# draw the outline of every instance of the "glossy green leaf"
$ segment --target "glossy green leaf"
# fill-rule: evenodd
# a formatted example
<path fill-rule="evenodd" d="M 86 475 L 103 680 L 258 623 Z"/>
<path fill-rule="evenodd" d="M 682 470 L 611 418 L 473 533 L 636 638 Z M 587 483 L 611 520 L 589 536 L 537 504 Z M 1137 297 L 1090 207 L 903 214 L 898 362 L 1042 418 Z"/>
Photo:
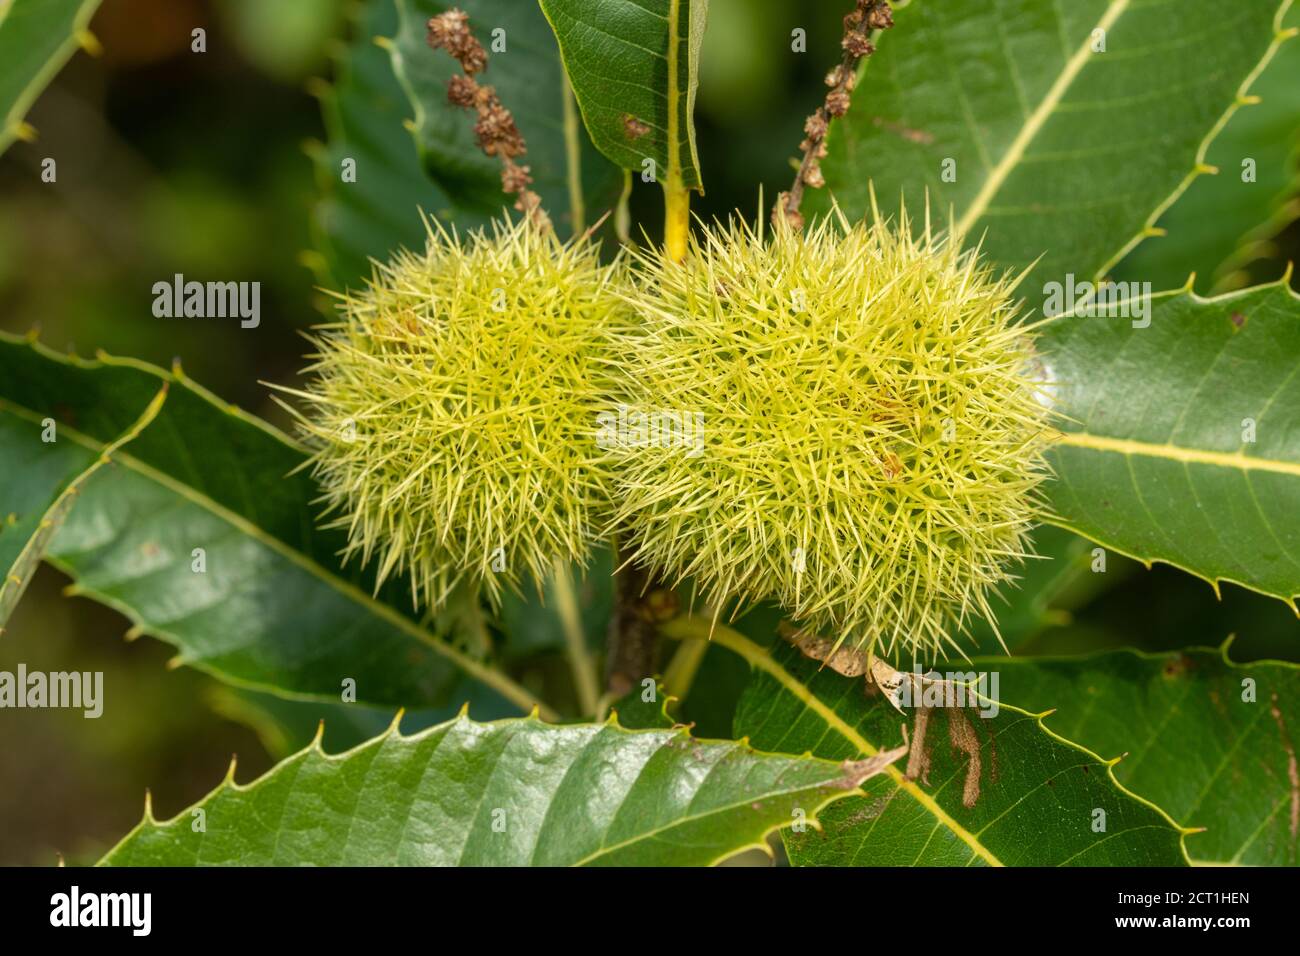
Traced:
<path fill-rule="evenodd" d="M 530 168 L 534 188 L 562 235 L 584 228 L 612 207 L 619 178 L 615 169 L 593 147 L 581 128 L 565 82 L 557 44 L 537 3 L 514 0 L 397 0 L 398 28 L 389 48 L 393 71 L 407 94 L 413 110 L 413 132 L 427 174 L 463 207 L 484 216 L 500 216 L 502 209 L 514 202 L 501 192 L 501 160 L 484 155 L 476 143 L 473 113 L 447 103 L 447 82 L 460 68 L 446 52 L 430 50 L 426 39 L 429 18 L 457 7 L 468 13 L 471 28 L 488 52 L 488 68 L 478 79 L 494 87 L 505 107 L 510 110 L 527 144 L 527 154 L 519 160 Z"/>
<path fill-rule="evenodd" d="M 707 16 L 707 0 L 540 0 L 541 6 L 554 31 L 587 128 L 596 147 L 620 168 L 643 174 L 647 158 L 653 161 L 656 180 L 702 191 L 693 120 L 700 48 Z"/>
<path fill-rule="evenodd" d="M 75 579 L 74 590 L 118 609 L 135 623 L 135 631 L 151 634 L 179 647 L 178 660 L 234 683 L 292 695 L 340 700 L 347 680 L 354 680 L 357 701 L 394 706 L 431 706 L 505 697 L 522 710 L 534 705 L 532 696 L 505 677 L 458 652 L 410 614 L 410 594 L 398 587 L 373 597 L 371 578 L 357 569 L 339 567 L 340 535 L 317 528 L 316 488 L 301 468 L 304 452 L 265 424 L 220 402 L 177 372 L 169 374 L 141 363 L 104 358 L 97 362 L 61 358 L 28 341 L 0 335 L 0 413 L 9 453 L 0 469 L 0 512 L 16 511 L 6 502 L 32 497 L 23 490 L 29 465 L 41 456 L 40 421 L 52 417 L 69 460 L 86 469 L 131 427 L 165 384 L 169 393 L 151 423 L 112 456 L 113 465 L 90 476 L 48 549 L 48 559 Z"/>
<path fill-rule="evenodd" d="M 1059 733 L 1102 754 L 1126 755 L 1113 769 L 1122 784 L 1158 804 L 1184 826 L 1206 828 L 1187 837 L 1187 851 L 1194 861 L 1207 864 L 1296 866 L 1300 817 L 1300 786 L 1296 774 L 1296 741 L 1300 739 L 1300 666 L 1274 661 L 1233 664 L 1224 650 L 1195 649 L 1173 654 L 1141 655 L 1126 651 L 1073 658 L 983 659 L 971 666 L 1001 671 L 1001 694 L 1028 708 L 1056 708 L 1050 720 Z"/>
<path fill-rule="evenodd" d="M 958 226 L 983 242 L 983 252 L 997 265 L 1020 270 L 1038 261 L 1023 289 L 1032 291 L 1071 272 L 1082 279 L 1105 273 L 1144 233 L 1193 176 L 1208 144 L 1278 40 L 1278 18 L 1291 0 L 1243 0 L 1227 5 L 1217 0 L 1078 0 L 1048 4 L 1039 0 L 915 0 L 895 12 L 895 26 L 882 37 L 878 53 L 867 61 L 850 113 L 831 127 L 824 170 L 829 189 L 815 191 L 824 205 L 828 190 L 851 214 L 865 213 L 872 180 L 886 212 L 902 193 L 910 209 L 919 210 L 927 199 L 944 214 L 952 206 Z"/>
<path fill-rule="evenodd" d="M 1110 273 L 1117 281 L 1149 281 L 1155 289 L 1180 288 L 1195 271 L 1197 292 L 1227 291 L 1247 284 L 1241 267 L 1269 252 L 1269 240 L 1300 214 L 1300 203 L 1292 201 L 1300 192 L 1300 112 L 1297 108 L 1295 90 L 1300 88 L 1300 42 L 1284 41 L 1257 80 L 1251 84 L 1249 101 L 1236 111 L 1209 147 L 1204 161 L 1214 173 L 1199 176 L 1155 224 L 1166 234 L 1141 243 Z M 1284 30 L 1300 28 L 1300 7 L 1292 5 L 1283 22 Z M 1273 279 L 1282 272 L 1285 263 L 1277 261 Z"/>
<path fill-rule="evenodd" d="M 1064 437 L 1050 454 L 1057 478 L 1045 486 L 1058 523 L 1138 561 L 1163 561 L 1215 582 L 1228 580 L 1293 603 L 1300 590 L 1300 435 L 1294 420 L 1300 402 L 1300 299 L 1281 283 L 1207 300 L 1183 292 L 1155 296 L 1145 317 L 1071 315 L 1046 325 L 1041 342 L 1054 374 Z"/>
<path fill-rule="evenodd" d="M 1181 831 L 1161 810 L 1129 792 L 1116 781 L 1107 762 L 1047 728 L 1041 717 L 1003 702 L 995 714 L 985 717 L 975 708 L 933 709 L 927 732 L 919 741 L 913 724 L 911 765 L 918 747 L 928 761 L 928 772 L 911 779 L 897 766 L 866 787 L 867 795 L 846 800 L 822 814 L 823 830 L 785 834 L 791 861 L 798 865 L 1039 865 L 1185 866 Z M 811 752 L 829 759 L 868 756 L 901 741 L 902 726 L 909 721 L 878 694 L 868 695 L 864 678 L 845 678 L 783 644 L 768 652 L 720 625 L 711 638 L 748 659 L 754 673 L 736 712 L 735 730 L 761 749 L 787 753 Z M 707 637 L 708 621 L 670 626 L 669 633 L 682 639 Z"/>
<path fill-rule="evenodd" d="M 24 117 L 38 96 L 81 45 L 97 50 L 97 43 L 88 31 L 88 25 L 101 0 L 10 0 L 0 6 L 0 83 L 0 154 L 17 138 L 31 139 L 35 133 L 24 123 Z"/>
<path fill-rule="evenodd" d="M 347 753 L 329 757 L 316 745 L 286 760 L 257 781 L 241 788 L 230 778 L 195 807 L 162 824 L 149 816 L 102 860 L 107 865 L 707 865 L 764 842 L 767 833 L 848 796 L 902 752 L 846 763 L 759 753 L 739 743 L 695 740 L 684 729 L 632 731 L 613 723 L 554 726 L 529 718 L 482 724 L 463 716 L 418 734 L 403 737 L 396 729 Z M 193 827 L 197 809 L 203 810 L 204 827 Z"/>

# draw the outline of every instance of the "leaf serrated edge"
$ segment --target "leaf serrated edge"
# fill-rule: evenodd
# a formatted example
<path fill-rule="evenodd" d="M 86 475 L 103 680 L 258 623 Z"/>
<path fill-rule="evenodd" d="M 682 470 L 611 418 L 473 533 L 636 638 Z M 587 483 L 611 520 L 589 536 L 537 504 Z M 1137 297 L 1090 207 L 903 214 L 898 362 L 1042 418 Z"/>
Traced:
<path fill-rule="evenodd" d="M 656 689 L 656 701 L 659 705 L 657 716 L 661 717 L 667 722 L 664 728 L 641 728 L 644 729 L 666 729 L 680 725 L 668 711 L 672 703 L 681 703 L 681 698 L 668 692 L 662 678 L 654 677 Z M 611 702 L 607 716 L 598 719 L 602 722 L 610 720 L 618 721 L 618 709 Z M 693 725 L 685 724 L 688 728 Z"/>
<path fill-rule="evenodd" d="M 1145 651 L 1130 647 L 1122 647 L 1075 655 L 1063 654 L 1012 658 L 980 656 L 970 659 L 971 665 L 990 664 L 1032 667 L 1040 663 L 1085 665 L 1109 657 L 1126 655 L 1145 661 L 1158 661 L 1186 654 L 1199 652 L 1217 655 L 1226 667 L 1239 671 L 1261 666 L 1278 668 L 1300 673 L 1300 664 L 1270 657 L 1241 663 L 1231 659 L 1229 651 L 1236 638 L 1234 632 L 1217 646 L 1195 645 L 1170 651 Z M 1190 866 L 1238 866 L 1247 865 L 1231 861 L 1212 861 L 1193 858 L 1188 854 Z M 1185 836 L 1205 831 L 1206 827 L 1182 827 Z M 1124 753 L 1107 762 L 1111 768 L 1122 761 Z M 1044 717 L 1055 712 L 1054 708 L 1044 713 Z"/>
<path fill-rule="evenodd" d="M 330 764 L 342 763 L 394 737 L 400 742 L 415 743 L 454 724 L 469 723 L 479 727 L 494 727 L 513 724 L 533 724 L 553 730 L 563 730 L 567 725 L 548 722 L 541 719 L 536 708 L 526 716 L 481 722 L 471 719 L 466 702 L 455 717 L 410 735 L 402 735 L 399 726 L 406 710 L 398 709 L 387 729 L 380 734 L 336 754 L 328 754 L 323 748 L 325 721 L 321 720 L 313 740 L 302 749 L 288 756 L 243 786 L 235 780 L 236 758 L 232 757 L 227 773 L 217 785 L 201 798 L 169 818 L 160 821 L 153 814 L 151 790 L 146 789 L 143 815 L 138 823 L 101 857 L 94 866 L 109 866 L 111 857 L 135 837 L 150 828 L 161 829 L 177 824 L 185 815 L 202 808 L 226 791 L 245 793 L 257 788 L 294 761 L 302 760 L 314 753 Z M 832 766 L 836 762 L 813 756 L 809 751 L 802 756 L 762 751 L 749 745 L 747 737 L 740 740 L 723 740 L 692 737 L 684 724 L 668 728 L 625 728 L 613 713 L 598 725 L 611 728 L 627 736 L 655 735 L 688 739 L 699 743 L 734 747 L 748 755 L 786 760 L 806 759 Z M 798 787 L 799 792 L 813 789 L 826 794 L 807 814 L 807 822 L 820 830 L 817 814 L 831 803 L 852 796 L 866 796 L 859 784 L 873 773 L 865 773 L 861 765 L 867 761 L 844 761 L 839 768 L 840 776 L 819 784 Z M 767 838 L 789 824 L 779 823 L 764 829 L 754 841 L 730 849 L 709 861 L 711 866 L 751 849 L 762 849 L 773 855 Z M 871 755 L 885 769 L 906 752 L 906 747 Z M 616 847 L 605 847 L 570 865 L 582 865 Z M 641 833 L 635 840 L 646 839 L 651 833 Z M 670 826 L 678 825 L 683 821 L 677 819 Z"/>
<path fill-rule="evenodd" d="M 1145 556 L 1110 543 L 1101 536 L 1084 531 L 1073 523 L 1049 512 L 1044 518 L 1046 522 L 1074 533 L 1120 555 L 1139 562 L 1149 569 L 1157 562 L 1177 569 L 1209 584 L 1215 592 L 1216 598 L 1221 598 L 1220 584 L 1226 582 L 1281 601 L 1300 618 L 1300 591 L 1292 595 L 1283 595 L 1229 576 L 1210 577 L 1177 561 L 1159 557 Z M 1156 293 L 1150 297 L 1151 301 L 1185 297 L 1199 306 L 1210 306 L 1280 288 L 1293 300 L 1300 304 L 1300 294 L 1290 286 L 1293 265 L 1289 263 L 1283 276 L 1272 282 L 1203 297 L 1193 289 L 1194 273 L 1190 276 L 1183 288 Z M 1055 444 L 1078 448 L 1100 450 L 1095 446 L 1070 436 L 1089 436 L 1088 432 L 1063 432 Z M 1059 319 L 1077 317 L 1073 309 L 1060 315 Z M 1134 299 L 1124 299 L 1124 304 L 1132 303 Z M 1286 463 L 1293 464 L 1300 470 L 1300 463 Z M 1162 446 L 1152 445 L 1153 450 Z"/>
<path fill-rule="evenodd" d="M 722 624 L 695 617 L 684 617 L 669 622 L 660 629 L 664 636 L 680 640 L 711 640 L 739 655 L 753 668 L 765 672 L 824 720 L 827 725 L 862 753 L 872 756 L 881 752 L 837 713 L 818 698 L 802 683 L 775 661 L 769 651 Z M 1184 838 L 1200 829 L 1183 827 L 1158 805 L 1128 789 L 1116 777 L 1113 770 L 1120 757 L 1108 760 L 1052 730 L 1045 722 L 1052 710 L 1036 714 L 999 701 L 998 708 L 1034 719 L 1037 725 L 1049 738 L 1083 754 L 1105 768 L 1109 781 L 1120 794 L 1155 811 L 1179 836 L 1179 847 L 1184 863 L 1191 865 Z M 891 765 L 884 769 L 898 788 L 904 790 L 933 816 L 971 849 L 972 853 L 992 866 L 1000 867 L 1005 865 L 969 831 L 956 822 L 929 794 Z"/>
<path fill-rule="evenodd" d="M 522 710 L 543 706 L 549 718 L 557 716 L 536 697 L 500 671 L 482 665 L 442 641 L 414 621 L 350 583 L 245 518 L 168 475 L 122 451 L 117 453 L 114 460 L 218 517 L 365 608 L 385 622 L 449 660 L 463 672 L 496 691 Z M 46 360 L 87 370 L 104 367 L 129 367 L 158 378 L 161 382 L 185 388 L 223 413 L 253 426 L 301 453 L 304 447 L 272 425 L 232 404 L 223 401 L 184 374 L 178 362 L 170 372 L 138 359 L 112 356 L 100 350 L 95 360 L 56 352 L 31 336 L 17 336 L 0 330 L 0 341 L 27 347 Z M 75 583 L 66 593 L 90 597 L 126 616 L 133 624 L 128 636 L 148 634 L 178 647 L 181 642 L 172 632 L 148 624 L 121 601 Z M 220 673 L 199 661 L 177 657 L 171 667 L 183 664 L 216 676 L 225 683 L 267 692 L 286 699 L 315 700 L 336 700 L 322 695 L 305 694 Z M 70 439 L 93 451 L 102 451 L 105 444 L 66 425 L 61 428 Z M 30 421 L 34 413 L 0 399 L 0 409 Z M 74 577 L 71 566 L 47 555 L 46 560 L 65 574 Z"/>
<path fill-rule="evenodd" d="M 421 132 L 430 120 L 424 101 L 416 90 L 407 67 L 407 61 L 400 47 L 399 39 L 402 33 L 417 16 L 409 9 L 408 0 L 394 0 L 397 17 L 396 33 L 392 37 L 376 36 L 372 40 L 387 56 L 395 79 L 400 87 L 413 114 L 403 124 L 411 138 L 413 148 L 419 157 L 422 168 L 427 171 L 429 167 L 429 152 L 425 147 Z"/>
<path fill-rule="evenodd" d="M 1290 174 L 1283 188 L 1272 200 L 1272 211 L 1264 221 L 1242 235 L 1227 258 L 1219 264 L 1212 276 L 1216 280 L 1211 292 L 1225 292 L 1245 287 L 1238 280 L 1246 268 L 1255 262 L 1275 255 L 1277 251 L 1273 243 L 1281 234 L 1300 218 L 1300 128 L 1290 134 L 1291 143 L 1285 162 Z M 1300 35 L 1300 24 L 1287 28 L 1292 36 Z"/>
<path fill-rule="evenodd" d="M 1278 659 L 1266 658 L 1242 662 L 1231 659 L 1229 651 L 1236 640 L 1236 633 L 1230 635 L 1217 645 L 1193 645 L 1166 651 L 1147 651 L 1132 647 L 1118 647 L 1078 654 L 1058 654 L 1009 657 L 979 655 L 970 659 L 970 664 L 993 663 L 1005 664 L 1009 661 L 1015 666 L 1023 665 L 1028 667 L 1043 663 L 1082 664 L 1102 659 L 1106 657 L 1126 654 L 1147 661 L 1155 661 L 1195 652 L 1216 654 L 1226 666 L 1236 669 L 1244 669 L 1255 666 L 1279 667 L 1300 672 L 1300 663 Z"/>
<path fill-rule="evenodd" d="M 86 481 L 112 459 L 117 452 L 136 437 L 153 421 L 165 400 L 169 390 L 169 383 L 164 382 L 154 399 L 150 401 L 135 422 L 113 441 L 103 445 L 98 455 L 71 480 L 44 512 L 34 532 L 23 545 L 10 569 L 0 569 L 6 576 L 0 579 L 0 637 L 4 634 L 6 621 L 5 602 L 10 600 L 9 612 L 18 603 L 30 580 L 30 571 L 21 577 L 12 573 L 14 569 L 20 569 L 38 547 L 42 552 L 36 563 L 45 558 L 43 550 L 70 508 L 72 499 L 79 494 Z M 17 594 L 9 597 L 11 589 L 17 589 Z M 0 400 L 0 408 L 7 404 Z"/>
<path fill-rule="evenodd" d="M 310 206 L 309 231 L 312 248 L 299 252 L 299 264 L 311 271 L 320 292 L 345 285 L 335 271 L 339 258 L 338 246 L 324 218 L 326 207 L 339 194 L 337 178 L 329 164 L 333 156 L 330 146 L 347 142 L 338 91 L 343 84 L 353 81 L 357 74 L 354 62 L 357 47 L 371 42 L 384 49 L 383 38 L 367 34 L 366 4 L 361 2 L 345 3 L 344 21 L 352 37 L 351 43 L 339 40 L 332 44 L 329 56 L 335 78 L 333 82 L 318 76 L 308 80 L 307 91 L 320 102 L 322 124 L 327 142 L 312 139 L 303 144 L 303 150 L 313 165 L 318 194 Z M 317 308 L 328 317 L 333 315 L 332 302 L 318 299 Z M 441 193 L 441 187 L 429 179 L 429 185 Z M 440 209 L 440 215 L 449 211 Z M 375 263 L 373 255 L 368 261 Z"/>
<path fill-rule="evenodd" d="M 31 139 L 32 132 L 24 121 L 24 117 L 44 89 L 53 79 L 78 49 L 85 49 L 90 52 L 99 50 L 98 42 L 89 31 L 89 22 L 102 0 L 83 0 L 73 19 L 73 30 L 41 68 L 18 94 L 0 129 L 0 154 L 4 153 L 16 139 Z M 0 14 L 1 27 L 12 7 L 6 7 Z"/>
<path fill-rule="evenodd" d="M 1205 163 L 1210 146 L 1240 107 L 1255 103 L 1248 91 L 1267 66 L 1283 43 L 1297 35 L 1296 28 L 1283 28 L 1282 24 L 1294 0 L 1282 0 L 1273 18 L 1273 39 L 1260 60 L 1239 86 L 1233 101 L 1200 143 L 1195 154 L 1192 168 L 1164 201 L 1151 212 L 1137 233 L 1095 271 L 1093 279 L 1102 278 L 1145 239 L 1164 235 L 1165 231 L 1154 224 L 1186 191 L 1199 175 L 1218 174 L 1218 169 Z"/>

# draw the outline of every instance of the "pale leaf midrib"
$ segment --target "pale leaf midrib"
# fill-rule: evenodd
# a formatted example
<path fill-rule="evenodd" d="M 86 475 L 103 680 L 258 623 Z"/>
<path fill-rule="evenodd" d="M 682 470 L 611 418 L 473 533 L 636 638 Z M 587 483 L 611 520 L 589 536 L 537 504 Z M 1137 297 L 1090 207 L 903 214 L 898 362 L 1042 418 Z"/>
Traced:
<path fill-rule="evenodd" d="M 1085 38 L 1034 111 L 1030 114 L 1001 158 L 986 177 L 979 191 L 961 216 L 956 228 L 957 232 L 966 234 L 983 214 L 1014 168 L 1019 164 L 1029 144 L 1039 132 L 1091 56 L 1092 30 Z M 1094 29 L 1108 30 L 1127 8 L 1130 0 L 1113 0 Z"/>
<path fill-rule="evenodd" d="M 538 706 L 546 717 L 554 719 L 556 715 L 549 708 L 523 688 L 498 671 L 482 666 L 432 635 L 397 611 L 378 601 L 353 584 L 343 580 L 318 563 L 238 514 L 205 495 L 125 452 L 117 452 L 113 460 L 232 525 L 250 538 L 270 549 L 324 584 L 415 640 L 431 648 L 470 676 L 492 688 L 525 711 Z M 102 453 L 106 444 L 65 425 L 59 430 L 76 443 L 92 451 Z M 37 413 L 0 398 L 0 409 L 25 420 L 38 422 L 42 419 Z"/>
<path fill-rule="evenodd" d="M 711 640 L 724 646 L 743 657 L 754 667 L 762 670 L 774 679 L 862 753 L 874 757 L 880 750 L 869 742 L 853 727 L 772 659 L 770 655 L 741 635 L 719 625 L 712 630 Z M 999 858 L 973 834 L 954 819 L 928 794 L 892 765 L 884 769 L 898 788 L 904 790 L 942 825 L 966 844 L 973 854 L 993 866 L 1004 866 Z M 707 635 L 709 628 L 706 623 L 702 629 Z"/>
<path fill-rule="evenodd" d="M 1300 477 L 1300 463 L 1245 455 L 1241 452 L 1218 452 L 1164 443 L 1156 443 L 1098 435 L 1084 431 L 1062 433 L 1057 444 L 1093 451 L 1162 459 L 1187 464 L 1196 464 L 1250 471 L 1262 471 Z"/>
<path fill-rule="evenodd" d="M 679 827 L 738 810 L 752 803 L 756 797 L 751 795 L 733 803 L 703 811 L 688 813 L 669 822 L 652 828 L 613 844 L 600 847 L 575 862 L 571 866 L 585 866 L 603 857 L 671 831 Z M 843 776 L 842 772 L 833 769 L 831 776 L 823 783 L 790 788 L 766 793 L 761 799 L 781 798 L 827 786 Z M 811 811 L 813 816 L 838 796 L 847 796 L 854 793 L 855 789 L 847 789 L 840 792 L 827 794 L 825 800 Z M 739 846 L 725 850 L 717 859 L 724 859 L 745 848 Z M 779 824 L 764 828 L 763 835 L 780 828 Z"/>
<path fill-rule="evenodd" d="M 682 173 L 680 151 L 679 109 L 680 105 L 679 70 L 679 48 L 680 6 L 683 0 L 670 0 L 668 18 L 667 72 L 668 76 L 667 97 L 668 114 L 667 119 L 668 161 L 667 178 L 669 185 L 678 186 L 682 181 Z"/>

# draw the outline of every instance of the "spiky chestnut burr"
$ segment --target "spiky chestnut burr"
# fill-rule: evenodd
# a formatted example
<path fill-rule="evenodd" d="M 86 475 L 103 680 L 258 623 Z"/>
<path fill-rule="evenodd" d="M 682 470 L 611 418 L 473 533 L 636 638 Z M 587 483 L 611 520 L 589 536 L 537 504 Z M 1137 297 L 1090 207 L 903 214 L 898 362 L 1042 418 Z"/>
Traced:
<path fill-rule="evenodd" d="M 669 441 L 624 450 L 616 459 L 616 521 L 635 560 L 675 582 L 691 577 L 714 606 L 774 599 L 799 620 L 842 642 L 924 658 L 952 645 L 972 614 L 990 614 L 988 592 L 1010 579 L 1009 563 L 1026 555 L 1026 533 L 1042 510 L 1035 489 L 1044 476 L 1048 418 L 1029 328 L 1016 324 L 1012 284 L 927 226 L 916 239 L 904 213 L 899 224 L 850 225 L 839 215 L 820 221 L 804 237 L 782 222 L 769 239 L 740 224 L 702 229 L 683 266 L 643 252 L 632 298 L 641 325 L 619 347 L 630 363 L 621 383 L 626 405 L 646 411 L 671 410 L 703 422 L 703 454 L 685 455 L 682 443 Z"/>
<path fill-rule="evenodd" d="M 617 266 L 602 266 L 596 246 L 585 240 L 563 243 L 526 220 L 462 238 L 431 225 L 423 253 L 399 252 L 387 265 L 378 265 L 365 291 L 341 297 L 342 320 L 314 336 L 313 384 L 298 396 L 307 401 L 303 424 L 314 450 L 311 463 L 334 523 L 348 532 L 347 555 L 377 561 L 380 581 L 397 571 L 409 574 L 415 603 L 437 608 L 458 583 L 478 584 L 494 604 L 504 588 L 543 581 L 558 559 L 585 563 L 595 522 L 607 499 L 607 469 L 594 438 L 594 423 L 608 390 L 607 326 L 622 306 L 611 290 Z"/>

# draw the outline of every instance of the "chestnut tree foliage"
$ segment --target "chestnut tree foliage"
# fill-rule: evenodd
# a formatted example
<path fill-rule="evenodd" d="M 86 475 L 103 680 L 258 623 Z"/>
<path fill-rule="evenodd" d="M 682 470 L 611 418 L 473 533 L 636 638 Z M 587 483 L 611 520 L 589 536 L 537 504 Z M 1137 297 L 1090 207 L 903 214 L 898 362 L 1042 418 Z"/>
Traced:
<path fill-rule="evenodd" d="M 33 337 L 0 336 L 0 632 L 37 566 L 47 561 L 191 666 L 283 707 L 398 715 L 387 731 L 333 756 L 315 739 L 254 782 L 221 781 L 201 803 L 206 825 L 146 816 L 103 860 L 108 864 L 713 864 L 746 849 L 782 847 L 791 865 L 1296 865 L 1295 746 L 1300 734 L 1300 675 L 1288 662 L 1234 663 L 1225 633 L 1186 633 L 1182 650 L 1154 656 L 1111 646 L 1050 658 L 1031 651 L 1048 622 L 1103 589 L 1106 556 L 1160 563 L 1295 606 L 1300 589 L 1300 302 L 1289 279 L 1249 287 L 1246 266 L 1295 214 L 1295 170 L 1272 151 L 1297 70 L 1291 0 L 933 0 L 845 2 L 844 37 L 805 39 L 829 52 L 828 97 L 803 130 L 771 130 L 790 157 L 796 187 L 728 225 L 690 221 L 690 199 L 709 185 L 693 122 L 709 15 L 707 0 L 365 0 L 322 97 L 327 142 L 313 154 L 320 194 L 312 213 L 319 283 L 344 297 L 313 341 L 316 384 L 279 392 L 305 426 L 291 435 L 226 403 L 183 374 L 124 357 L 56 355 Z M 25 109 L 84 38 L 94 0 L 14 0 L 0 17 L 0 148 L 27 134 Z M 679 445 L 601 453 L 599 413 L 615 434 L 637 401 L 676 410 Z M 664 221 L 630 222 L 629 191 L 662 191 Z"/>

